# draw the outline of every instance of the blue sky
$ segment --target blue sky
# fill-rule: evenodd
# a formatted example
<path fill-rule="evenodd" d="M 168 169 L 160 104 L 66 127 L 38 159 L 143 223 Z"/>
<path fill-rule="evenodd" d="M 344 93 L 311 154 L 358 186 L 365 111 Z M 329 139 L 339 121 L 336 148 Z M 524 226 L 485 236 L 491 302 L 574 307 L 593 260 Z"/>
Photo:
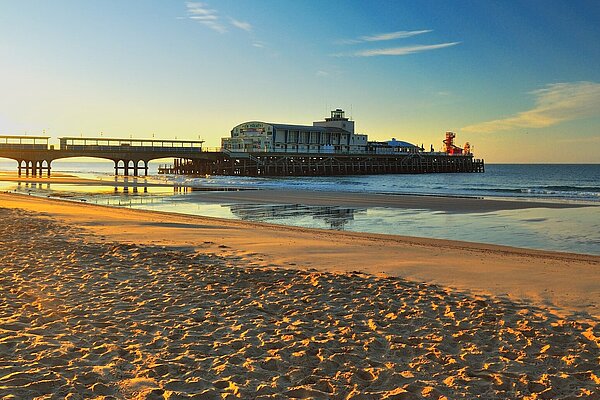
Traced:
<path fill-rule="evenodd" d="M 459 142 L 470 141 L 477 155 L 491 162 L 600 162 L 597 150 L 600 141 L 600 2 L 596 1 L 295 1 L 98 1 L 0 1 L 0 134 L 39 133 L 43 130 L 54 137 L 70 135 L 131 137 L 202 138 L 212 147 L 237 124 L 249 120 L 308 124 L 325 116 L 331 108 L 343 107 L 356 120 L 357 130 L 373 139 L 398 138 L 439 149 L 445 130 L 457 131 Z"/>

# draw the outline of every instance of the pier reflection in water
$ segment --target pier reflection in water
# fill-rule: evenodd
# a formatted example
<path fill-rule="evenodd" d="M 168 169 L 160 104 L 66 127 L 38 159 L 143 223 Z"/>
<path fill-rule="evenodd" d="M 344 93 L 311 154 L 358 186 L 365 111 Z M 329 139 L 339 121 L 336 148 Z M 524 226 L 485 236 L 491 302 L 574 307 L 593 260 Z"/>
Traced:
<path fill-rule="evenodd" d="M 29 192 L 39 190 L 50 190 L 50 184 L 48 183 L 23 182 L 22 182 L 17 182 L 17 191 L 24 191 Z"/>
<path fill-rule="evenodd" d="M 329 227 L 329 229 L 338 230 L 344 230 L 347 223 L 354 220 L 355 213 L 362 213 L 366 214 L 367 208 L 349 208 L 326 206 L 288 205 L 237 204 L 229 204 L 228 207 L 233 215 L 242 220 L 265 222 L 271 222 L 275 220 L 285 220 L 298 217 L 311 217 L 312 219 L 324 221 Z"/>
<path fill-rule="evenodd" d="M 103 182 L 99 184 L 81 184 L 19 181 L 15 182 L 0 182 L 0 191 L 11 192 L 51 198 L 58 198 L 68 200 L 94 203 L 104 205 L 125 206 L 135 203 L 143 204 L 159 201 L 165 197 L 171 197 L 184 193 L 181 189 L 165 185 L 156 185 L 140 181 L 131 181 L 120 179 L 113 182 Z"/>

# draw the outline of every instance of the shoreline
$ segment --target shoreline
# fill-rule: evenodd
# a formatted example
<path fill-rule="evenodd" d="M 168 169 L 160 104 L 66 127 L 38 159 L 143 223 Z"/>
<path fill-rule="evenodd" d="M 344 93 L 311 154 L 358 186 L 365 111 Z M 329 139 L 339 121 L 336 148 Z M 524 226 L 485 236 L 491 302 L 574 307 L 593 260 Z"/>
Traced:
<path fill-rule="evenodd" d="M 78 177 L 73 175 L 65 174 L 49 177 L 18 177 L 15 173 L 0 172 L 0 182 L 33 184 L 58 185 L 66 184 L 78 186 L 101 186 L 143 188 L 153 188 L 178 187 L 185 188 L 194 193 L 200 201 L 210 203 L 222 203 L 226 202 L 239 203 L 280 204 L 300 204 L 310 206 L 375 207 L 439 211 L 455 213 L 479 213 L 536 208 L 564 209 L 569 208 L 600 207 L 600 203 L 587 201 L 552 199 L 518 198 L 434 194 L 357 192 L 291 189 L 255 188 L 220 186 L 195 187 L 184 184 L 163 183 L 154 181 L 148 181 L 146 177 L 121 177 L 113 181 Z"/>
<path fill-rule="evenodd" d="M 228 181 L 209 181 L 200 188 L 137 178 L 120 178 L 115 181 L 99 181 L 68 176 L 29 179 L 40 183 L 2 183 L 0 174 L 0 191 L 27 194 L 43 198 L 53 198 L 119 207 L 142 209 L 245 221 L 258 221 L 281 225 L 336 230 L 476 242 L 550 251 L 600 255 L 598 246 L 600 223 L 598 217 L 599 203 L 576 201 L 541 201 L 533 199 L 483 198 L 459 196 L 409 194 L 387 194 L 368 192 L 348 192 L 289 188 L 248 187 L 243 188 L 227 187 Z M 62 184 L 67 178 L 69 184 Z"/>
<path fill-rule="evenodd" d="M 152 215 L 159 219 L 171 217 L 192 222 L 196 220 L 209 220 L 224 226 L 230 223 L 236 227 L 263 228 L 286 231 L 293 231 L 303 233 L 317 232 L 351 238 L 367 238 L 373 240 L 383 240 L 400 241 L 409 244 L 428 246 L 433 246 L 439 243 L 450 249 L 483 250 L 494 251 L 500 253 L 518 255 L 537 256 L 555 259 L 591 261 L 600 261 L 600 255 L 584 253 L 539 249 L 481 242 L 423 237 L 406 235 L 351 231 L 347 230 L 341 231 L 323 228 L 317 228 L 278 224 L 266 222 L 197 215 L 157 210 L 130 208 L 84 202 L 80 200 L 55 196 L 44 197 L 38 196 L 33 196 L 23 193 L 4 192 L 0 191 L 0 207 L 2 207 L 2 195 L 21 196 L 27 199 L 38 199 L 42 201 L 71 204 L 77 207 L 97 207 L 110 210 L 122 210 L 143 215 Z"/>
<path fill-rule="evenodd" d="M 508 297 L 512 300 L 530 302 L 561 315 L 576 314 L 583 318 L 587 314 L 596 319 L 600 315 L 600 289 L 600 256 L 526 249 L 506 246 L 414 237 L 324 230 L 160 212 L 119 208 L 13 194 L 0 194 L 0 207 L 22 209 L 34 213 L 39 213 L 67 224 L 83 228 L 91 234 L 120 242 L 188 248 L 234 258 L 261 267 L 314 268 L 323 271 L 359 271 L 374 275 L 385 274 L 415 281 L 431 283 L 479 294 Z"/>

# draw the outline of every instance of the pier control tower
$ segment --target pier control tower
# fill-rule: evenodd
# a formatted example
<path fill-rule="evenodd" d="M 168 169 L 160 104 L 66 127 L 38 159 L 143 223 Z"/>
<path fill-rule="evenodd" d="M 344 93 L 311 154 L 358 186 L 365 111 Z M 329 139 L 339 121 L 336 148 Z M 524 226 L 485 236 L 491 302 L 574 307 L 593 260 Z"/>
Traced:
<path fill-rule="evenodd" d="M 354 122 L 345 117 L 345 113 L 342 109 L 337 109 L 331 111 L 331 117 L 327 118 L 323 121 L 319 121 L 313 122 L 313 126 L 319 127 L 336 128 L 346 131 L 352 134 L 355 132 L 354 126 Z"/>

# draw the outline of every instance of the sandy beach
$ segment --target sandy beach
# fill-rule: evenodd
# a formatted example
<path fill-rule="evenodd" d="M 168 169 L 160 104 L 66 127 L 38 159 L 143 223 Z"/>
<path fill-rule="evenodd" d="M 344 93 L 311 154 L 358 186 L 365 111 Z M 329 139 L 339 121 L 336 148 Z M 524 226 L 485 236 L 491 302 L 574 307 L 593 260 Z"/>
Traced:
<path fill-rule="evenodd" d="M 4 398 L 200 398 L 430 399 L 475 398 L 598 398 L 600 329 L 600 257 L 461 242 L 383 235 L 336 232 L 114 208 L 11 194 L 0 194 L 0 264 L 3 268 L 0 310 L 0 395 Z"/>

